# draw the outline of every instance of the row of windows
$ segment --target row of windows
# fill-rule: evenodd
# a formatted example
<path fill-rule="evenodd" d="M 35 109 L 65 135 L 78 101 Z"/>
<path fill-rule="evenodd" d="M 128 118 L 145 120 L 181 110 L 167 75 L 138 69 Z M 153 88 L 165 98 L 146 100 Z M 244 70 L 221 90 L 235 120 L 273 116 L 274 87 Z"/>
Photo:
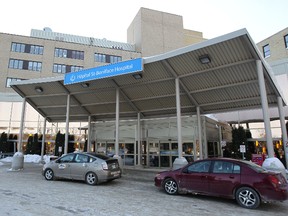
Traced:
<path fill-rule="evenodd" d="M 66 58 L 70 58 L 75 59 L 84 60 L 84 53 L 83 51 L 71 50 L 67 49 L 55 48 L 55 52 L 54 55 L 55 57 Z"/>
<path fill-rule="evenodd" d="M 19 43 L 15 43 L 13 42 L 11 47 L 11 51 L 16 52 L 27 53 L 34 54 L 43 55 L 44 47 L 42 46 L 27 44 Z M 84 60 L 84 52 L 82 51 L 72 50 L 59 48 L 55 48 L 54 55 L 55 57 L 64 58 L 68 58 L 75 59 Z M 120 56 L 110 55 L 98 53 L 95 53 L 94 57 L 95 61 L 95 62 L 112 63 L 116 63 L 122 61 L 122 57 Z"/>
<path fill-rule="evenodd" d="M 263 54 L 264 58 L 270 57 L 271 53 L 271 52 L 269 44 L 267 44 L 263 46 Z M 288 50 L 288 34 L 284 36 L 284 42 L 285 48 L 287 48 Z"/>
<path fill-rule="evenodd" d="M 9 68 L 16 69 L 37 71 L 41 71 L 42 69 L 42 63 L 40 62 L 30 61 L 15 59 L 10 59 L 9 62 Z M 53 67 L 53 72 L 56 73 L 63 73 L 76 72 L 83 69 L 83 67 L 82 66 L 68 65 L 58 64 L 54 64 Z"/>
<path fill-rule="evenodd" d="M 42 63 L 40 62 L 31 61 L 23 60 L 14 59 L 10 59 L 9 62 L 9 68 L 18 69 L 28 70 L 35 71 L 41 71 L 42 69 Z"/>
<path fill-rule="evenodd" d="M 54 64 L 53 67 L 53 72 L 56 73 L 61 73 L 65 74 L 66 73 L 79 71 L 83 69 L 83 67 L 81 66 L 68 65 L 58 64 Z"/>
<path fill-rule="evenodd" d="M 43 46 L 34 45 L 18 43 L 12 43 L 11 50 L 11 51 L 16 52 L 27 53 L 39 55 L 43 55 L 43 50 L 44 50 Z"/>
<path fill-rule="evenodd" d="M 120 56 L 108 55 L 99 53 L 95 53 L 94 58 L 95 62 L 111 63 L 116 63 L 122 61 L 122 57 Z"/>

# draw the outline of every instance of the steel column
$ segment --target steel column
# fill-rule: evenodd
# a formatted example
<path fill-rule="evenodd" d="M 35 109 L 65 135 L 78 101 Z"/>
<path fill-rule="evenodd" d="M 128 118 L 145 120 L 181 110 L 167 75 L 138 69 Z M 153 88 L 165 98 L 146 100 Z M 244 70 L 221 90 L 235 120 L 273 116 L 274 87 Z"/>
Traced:
<path fill-rule="evenodd" d="M 70 94 L 67 95 L 67 100 L 66 115 L 66 128 L 65 139 L 64 150 L 64 154 L 67 154 L 68 150 L 69 138 L 69 125 L 70 109 Z"/>
<path fill-rule="evenodd" d="M 115 155 L 118 156 L 119 154 L 119 88 L 116 88 L 116 114 L 115 129 L 116 130 L 115 133 Z"/>
<path fill-rule="evenodd" d="M 176 78 L 175 81 L 176 95 L 176 99 L 177 117 L 177 125 L 178 147 L 178 157 L 180 158 L 184 157 L 182 155 L 183 150 L 182 143 L 182 133 L 181 128 L 182 130 L 181 117 L 181 110 L 180 93 L 179 78 Z"/>
<path fill-rule="evenodd" d="M 44 120 L 43 131 L 42 137 L 41 150 L 41 160 L 43 163 L 44 159 L 43 161 L 44 152 L 45 142 L 46 129 L 46 125 L 47 119 L 45 116 Z"/>
<path fill-rule="evenodd" d="M 199 145 L 199 154 L 201 160 L 203 157 L 203 151 L 202 136 L 202 126 L 201 122 L 200 107 L 198 106 L 196 107 L 197 111 L 197 114 L 198 128 Z"/>
<path fill-rule="evenodd" d="M 88 120 L 88 131 L 87 146 L 87 152 L 91 152 L 91 115 L 89 115 Z"/>
<path fill-rule="evenodd" d="M 265 127 L 266 138 L 266 142 L 268 154 L 268 157 L 274 157 L 274 153 L 272 135 L 270 123 L 269 112 L 267 97 L 267 95 L 265 86 L 265 82 L 262 64 L 261 60 L 256 60 L 256 65 L 257 69 L 258 79 L 260 91 L 261 100 L 262 106 L 264 123 Z"/>
<path fill-rule="evenodd" d="M 282 98 L 280 97 L 276 98 L 278 99 L 278 106 L 279 116 L 281 127 L 282 135 L 282 139 L 284 147 L 286 167 L 288 167 L 288 154 L 287 137 L 287 132 L 285 122 L 285 117 L 284 113 L 283 106 Z"/>
<path fill-rule="evenodd" d="M 23 98 L 22 106 L 21 119 L 20 126 L 19 137 L 19 141 L 17 147 L 17 151 L 19 152 L 23 152 L 22 146 L 23 140 L 24 123 L 25 119 L 26 105 L 26 98 Z"/>

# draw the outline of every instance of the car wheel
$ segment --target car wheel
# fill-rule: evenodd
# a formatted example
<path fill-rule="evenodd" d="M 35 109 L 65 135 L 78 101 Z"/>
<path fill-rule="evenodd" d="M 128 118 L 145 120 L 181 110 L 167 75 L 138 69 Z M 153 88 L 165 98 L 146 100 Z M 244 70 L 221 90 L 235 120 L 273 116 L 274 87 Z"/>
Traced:
<path fill-rule="evenodd" d="M 54 178 L 54 172 L 50 169 L 46 169 L 44 173 L 44 176 L 46 180 L 53 180 Z"/>
<path fill-rule="evenodd" d="M 236 200 L 240 206 L 245 207 L 243 208 L 253 209 L 257 208 L 260 204 L 260 198 L 257 192 L 251 188 L 247 187 L 241 187 L 243 188 L 239 188 L 236 193 Z"/>
<path fill-rule="evenodd" d="M 85 182 L 90 185 L 96 185 L 98 181 L 97 176 L 95 173 L 91 172 L 90 172 L 86 174 L 85 178 Z"/>
<path fill-rule="evenodd" d="M 174 195 L 178 193 L 178 186 L 175 180 L 171 178 L 167 179 L 166 179 L 163 184 L 163 187 L 166 193 L 170 195 Z"/>

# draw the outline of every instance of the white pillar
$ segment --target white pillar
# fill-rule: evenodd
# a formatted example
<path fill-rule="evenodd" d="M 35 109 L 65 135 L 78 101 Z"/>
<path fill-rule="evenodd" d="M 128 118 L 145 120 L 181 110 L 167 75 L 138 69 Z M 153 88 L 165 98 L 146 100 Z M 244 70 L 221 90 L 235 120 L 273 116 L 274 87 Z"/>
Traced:
<path fill-rule="evenodd" d="M 120 116 L 119 111 L 119 88 L 116 88 L 116 113 L 115 130 L 116 130 L 115 133 L 115 155 L 113 157 L 118 159 L 119 164 L 121 169 L 123 169 L 123 162 L 121 156 L 119 156 L 119 114 Z"/>
<path fill-rule="evenodd" d="M 219 153 L 221 157 L 223 157 L 222 144 L 222 137 L 223 139 L 222 134 L 222 129 L 221 125 L 218 125 L 219 135 L 219 139 L 218 152 L 219 152 L 218 155 L 219 157 Z"/>
<path fill-rule="evenodd" d="M 288 154 L 287 137 L 287 132 L 285 122 L 285 117 L 284 113 L 283 106 L 282 98 L 280 97 L 277 98 L 278 102 L 278 107 L 280 123 L 281 124 L 282 138 L 284 147 L 286 167 L 288 168 Z"/>
<path fill-rule="evenodd" d="M 119 90 L 120 89 L 116 88 L 116 114 L 115 129 L 115 155 L 119 156 Z"/>
<path fill-rule="evenodd" d="M 268 157 L 274 157 L 274 153 L 272 135 L 270 123 L 269 112 L 267 97 L 267 95 L 265 85 L 265 81 L 263 71 L 262 64 L 261 60 L 256 60 L 256 65 L 257 69 L 258 79 L 260 91 L 261 100 L 262 106 L 264 123 L 265 127 L 266 138 L 266 142 L 268 154 Z"/>
<path fill-rule="evenodd" d="M 138 111 L 137 118 L 137 140 L 138 146 L 137 144 L 138 152 L 138 161 L 137 163 L 139 167 L 141 164 L 141 137 L 140 133 L 141 135 L 141 129 L 140 118 L 140 114 Z M 136 148 L 135 151 L 136 153 Z"/>
<path fill-rule="evenodd" d="M 177 127 L 178 145 L 178 157 L 180 158 L 184 157 L 182 155 L 183 150 L 182 143 L 182 131 L 181 114 L 181 108 L 180 93 L 179 78 L 177 78 L 175 79 L 176 95 L 176 100 L 177 118 Z"/>
<path fill-rule="evenodd" d="M 88 121 L 88 131 L 87 146 L 87 152 L 91 152 L 91 117 L 89 114 Z"/>
<path fill-rule="evenodd" d="M 26 98 L 23 98 L 22 106 L 21 117 L 20 127 L 19 136 L 19 141 L 17 147 L 17 151 L 19 152 L 23 152 L 22 143 L 23 145 L 23 139 L 24 123 L 25 119 L 26 105 Z"/>
<path fill-rule="evenodd" d="M 45 116 L 44 121 L 44 123 L 42 136 L 41 151 L 41 161 L 44 162 L 43 158 L 44 154 L 45 141 L 46 129 L 46 124 L 47 120 Z"/>
<path fill-rule="evenodd" d="M 67 154 L 68 150 L 69 138 L 69 125 L 70 109 L 70 94 L 67 95 L 67 100 L 66 115 L 66 128 L 65 139 L 64 150 L 64 154 Z"/>
<path fill-rule="evenodd" d="M 173 169 L 177 169 L 182 167 L 188 163 L 186 159 L 183 156 L 182 136 L 182 131 L 181 114 L 181 110 L 180 93 L 179 78 L 176 78 L 175 81 L 176 99 L 177 118 L 177 127 L 178 145 L 178 158 L 175 159 L 173 163 Z M 148 151 L 147 155 L 149 153 Z"/>
<path fill-rule="evenodd" d="M 198 129 L 199 145 L 199 159 L 203 159 L 203 150 L 202 135 L 202 126 L 201 122 L 200 107 L 198 106 L 196 107 L 197 111 L 197 115 Z"/>

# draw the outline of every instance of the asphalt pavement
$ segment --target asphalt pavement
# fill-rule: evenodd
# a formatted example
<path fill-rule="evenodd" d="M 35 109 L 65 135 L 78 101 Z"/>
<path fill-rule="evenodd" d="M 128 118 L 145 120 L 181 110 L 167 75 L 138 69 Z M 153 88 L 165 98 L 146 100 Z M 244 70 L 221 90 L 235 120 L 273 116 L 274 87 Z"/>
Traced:
<path fill-rule="evenodd" d="M 162 170 L 154 169 L 150 169 L 124 168 L 122 178 L 110 182 L 95 186 L 91 186 L 81 182 L 63 180 L 47 181 L 41 174 L 42 164 L 32 163 L 24 163 L 24 169 L 19 171 L 10 171 L 11 163 L 4 163 L 0 168 L 0 215 L 3 216 L 47 216 L 67 216 L 76 215 L 115 216 L 161 216 L 172 215 L 183 216 L 191 215 L 236 216 L 241 215 L 266 216 L 287 216 L 288 208 L 288 201 L 282 202 L 260 204 L 260 208 L 253 210 L 246 209 L 239 206 L 236 201 L 210 197 L 187 195 L 180 195 L 174 196 L 168 195 L 154 186 L 154 177 L 157 172 Z"/>

